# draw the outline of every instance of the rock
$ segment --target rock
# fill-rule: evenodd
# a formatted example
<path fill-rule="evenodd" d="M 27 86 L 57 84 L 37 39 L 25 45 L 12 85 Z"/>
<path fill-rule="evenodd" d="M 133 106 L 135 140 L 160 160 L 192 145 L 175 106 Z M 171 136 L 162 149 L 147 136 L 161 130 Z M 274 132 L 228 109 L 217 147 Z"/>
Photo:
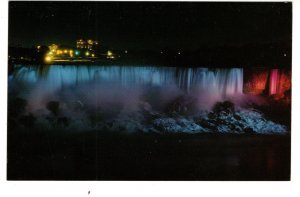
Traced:
<path fill-rule="evenodd" d="M 64 116 L 60 117 L 49 115 L 50 116 L 46 116 L 45 119 L 50 123 L 51 127 L 58 128 L 63 128 L 68 127 L 71 123 L 71 122 L 70 118 Z"/>
<path fill-rule="evenodd" d="M 215 132 L 213 131 L 224 133 L 253 133 L 270 134 L 272 133 L 283 134 L 287 132 L 287 128 L 283 125 L 274 123 L 274 122 L 265 119 L 263 113 L 252 109 L 245 109 L 235 112 L 233 106 L 228 103 L 218 103 L 215 107 L 213 112 L 207 113 L 206 117 L 203 113 L 198 119 L 196 117 L 196 123 L 202 127 L 210 131 Z"/>
<path fill-rule="evenodd" d="M 118 131 L 135 132 L 142 131 L 143 126 L 139 121 L 132 119 L 116 119 L 113 123 L 110 129 L 114 131 Z"/>
<path fill-rule="evenodd" d="M 244 132 L 247 134 L 251 134 L 255 133 L 253 129 L 248 127 L 244 129 Z"/>
<path fill-rule="evenodd" d="M 103 118 L 101 113 L 93 112 L 94 113 L 90 113 L 88 117 L 92 126 L 96 126 L 98 122 L 104 121 L 103 120 Z"/>
<path fill-rule="evenodd" d="M 239 115 L 235 114 L 233 115 L 236 120 L 240 121 L 241 119 L 241 117 Z"/>
<path fill-rule="evenodd" d="M 20 116 L 19 120 L 20 124 L 21 124 L 26 127 L 29 128 L 35 127 L 34 126 L 36 119 L 32 114 L 28 114 L 30 115 L 24 115 Z"/>
<path fill-rule="evenodd" d="M 181 126 L 178 125 L 174 119 L 170 118 L 161 118 L 157 119 L 153 121 L 154 127 L 158 130 L 162 132 L 180 132 L 182 130 Z"/>
<path fill-rule="evenodd" d="M 209 130 L 200 126 L 193 121 L 194 120 L 190 120 L 180 117 L 182 118 L 177 118 L 176 120 L 171 118 L 161 118 L 157 119 L 153 122 L 154 126 L 158 131 L 162 132 L 179 133 L 177 132 L 188 133 L 192 133 L 209 132 Z"/>
<path fill-rule="evenodd" d="M 235 105 L 231 102 L 229 101 L 226 101 L 222 102 L 218 102 L 214 105 L 213 110 L 214 113 L 219 113 L 223 112 L 228 113 L 233 113 L 235 111 L 234 106 Z"/>
<path fill-rule="evenodd" d="M 46 108 L 50 111 L 56 116 L 58 115 L 59 111 L 59 107 L 60 103 L 57 101 L 51 101 L 47 103 Z"/>
<path fill-rule="evenodd" d="M 223 124 L 221 124 L 217 126 L 217 132 L 224 133 L 232 133 L 233 132 L 231 128 L 227 125 Z"/>
<path fill-rule="evenodd" d="M 139 101 L 141 102 L 138 102 L 139 109 L 142 111 L 148 112 L 151 113 L 152 111 L 152 106 L 147 102 Z"/>
<path fill-rule="evenodd" d="M 82 111 L 84 108 L 84 104 L 79 100 L 75 101 L 74 101 L 67 104 L 69 106 L 67 107 L 74 111 Z"/>
<path fill-rule="evenodd" d="M 10 100 L 8 100 L 8 107 L 9 105 L 8 110 L 9 116 L 16 117 L 14 116 L 18 116 L 25 112 L 25 109 L 27 105 L 27 100 L 20 98 L 17 97 L 17 98 Z"/>
<path fill-rule="evenodd" d="M 60 125 L 65 126 L 63 127 L 68 127 L 70 123 L 70 119 L 67 117 L 61 117 L 57 118 L 57 124 Z"/>
<path fill-rule="evenodd" d="M 156 129 L 152 127 L 142 127 L 141 130 L 142 128 L 142 132 L 149 133 L 158 133 L 160 132 Z"/>
<path fill-rule="evenodd" d="M 56 125 L 57 118 L 52 116 L 46 116 L 45 119 L 49 122 L 51 126 L 55 127 Z"/>
<path fill-rule="evenodd" d="M 105 119 L 112 119 L 110 120 L 117 118 L 122 112 L 124 108 L 124 104 L 120 103 L 117 103 L 113 102 L 115 103 L 108 103 L 107 106 L 103 106 L 98 108 L 97 111 L 98 114 L 102 114 L 100 115 Z"/>
<path fill-rule="evenodd" d="M 208 120 L 210 119 L 201 118 L 203 119 L 199 119 L 196 123 L 204 128 L 209 131 L 215 131 L 216 129 L 216 125 L 213 120 Z"/>
<path fill-rule="evenodd" d="M 189 120 L 184 118 L 180 118 L 177 120 L 178 126 L 179 124 L 182 128 L 181 132 L 188 133 L 195 133 L 204 132 L 208 132 L 209 130 L 200 126 L 193 121 L 194 120 Z"/>
<path fill-rule="evenodd" d="M 274 122 L 267 120 L 264 118 L 263 114 L 260 113 L 255 111 L 247 110 L 243 110 L 239 112 L 236 113 L 241 117 L 241 121 L 240 121 L 243 125 L 244 128 L 251 128 L 255 133 L 268 134 L 276 133 L 279 134 L 283 134 L 287 132 L 287 128 L 283 125 L 274 123 Z"/>
<path fill-rule="evenodd" d="M 175 99 L 169 103 L 167 107 L 166 108 L 166 112 L 171 114 L 178 113 L 184 115 L 192 114 L 197 112 L 197 98 L 191 96 L 183 95 L 185 96 L 180 96 Z"/>

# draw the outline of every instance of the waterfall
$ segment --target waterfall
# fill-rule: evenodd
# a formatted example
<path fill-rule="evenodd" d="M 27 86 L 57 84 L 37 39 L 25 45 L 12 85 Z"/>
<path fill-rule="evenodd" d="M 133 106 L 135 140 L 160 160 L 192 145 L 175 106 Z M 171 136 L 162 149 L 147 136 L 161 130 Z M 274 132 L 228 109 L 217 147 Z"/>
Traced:
<path fill-rule="evenodd" d="M 269 94 L 272 95 L 278 93 L 279 89 L 280 75 L 280 74 L 278 69 L 272 69 L 270 75 Z"/>
<path fill-rule="evenodd" d="M 200 88 L 203 93 L 213 91 L 223 96 L 235 94 L 243 94 L 243 69 L 239 68 L 223 69 L 218 69 L 210 70 L 206 68 L 189 68 L 179 72 L 179 80 L 177 80 L 179 87 L 184 89 L 188 91 L 196 88 Z"/>
<path fill-rule="evenodd" d="M 149 86 L 154 86 L 165 87 L 173 85 L 184 91 L 188 92 L 198 90 L 202 95 L 211 94 L 221 97 L 225 97 L 234 94 L 243 94 L 243 69 L 239 68 L 221 69 L 195 68 L 156 67 L 154 66 L 66 66 L 54 65 L 46 67 L 22 67 L 16 70 L 13 74 L 13 80 L 20 81 L 24 83 L 37 84 L 48 84 L 44 87 L 50 89 L 48 91 L 62 89 L 60 88 L 86 83 L 112 84 L 116 84 L 122 87 Z"/>

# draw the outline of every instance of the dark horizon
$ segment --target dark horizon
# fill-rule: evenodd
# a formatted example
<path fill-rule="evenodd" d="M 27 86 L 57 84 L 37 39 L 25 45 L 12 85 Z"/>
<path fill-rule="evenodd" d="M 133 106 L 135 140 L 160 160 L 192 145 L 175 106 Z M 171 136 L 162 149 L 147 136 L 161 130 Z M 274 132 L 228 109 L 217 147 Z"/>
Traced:
<path fill-rule="evenodd" d="M 273 3 L 268 2 L 258 3 L 209 2 L 15 2 L 11 1 L 9 5 L 9 46 L 15 46 L 30 47 L 35 45 L 56 43 L 64 45 L 74 45 L 76 39 L 83 38 L 97 39 L 101 46 L 108 46 L 115 49 L 144 50 L 159 50 L 165 48 L 176 50 L 193 50 L 202 47 L 217 47 L 228 46 L 237 47 L 250 44 L 262 45 L 270 43 L 286 44 L 291 43 L 292 35 L 292 3 Z"/>

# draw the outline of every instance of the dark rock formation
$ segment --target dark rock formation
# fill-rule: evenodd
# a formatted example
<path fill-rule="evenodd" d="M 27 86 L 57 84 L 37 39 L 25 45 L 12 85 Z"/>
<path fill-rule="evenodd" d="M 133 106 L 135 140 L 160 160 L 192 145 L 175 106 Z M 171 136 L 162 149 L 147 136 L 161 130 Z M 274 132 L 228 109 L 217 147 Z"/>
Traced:
<path fill-rule="evenodd" d="M 47 103 L 46 108 L 50 111 L 56 116 L 57 116 L 59 112 L 59 108 L 60 104 L 58 101 L 51 101 Z"/>

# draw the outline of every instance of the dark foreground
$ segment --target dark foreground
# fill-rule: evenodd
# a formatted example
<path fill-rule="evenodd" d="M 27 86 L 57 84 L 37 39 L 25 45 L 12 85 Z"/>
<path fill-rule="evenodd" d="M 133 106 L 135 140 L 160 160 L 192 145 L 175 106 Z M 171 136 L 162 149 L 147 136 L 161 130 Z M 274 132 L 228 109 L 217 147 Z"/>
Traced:
<path fill-rule="evenodd" d="M 290 180 L 290 136 L 242 134 L 238 135 L 226 134 L 169 135 L 147 134 L 121 134 L 90 131 L 80 133 L 51 131 L 16 131 L 10 130 L 8 134 L 8 153 L 7 180 Z"/>

